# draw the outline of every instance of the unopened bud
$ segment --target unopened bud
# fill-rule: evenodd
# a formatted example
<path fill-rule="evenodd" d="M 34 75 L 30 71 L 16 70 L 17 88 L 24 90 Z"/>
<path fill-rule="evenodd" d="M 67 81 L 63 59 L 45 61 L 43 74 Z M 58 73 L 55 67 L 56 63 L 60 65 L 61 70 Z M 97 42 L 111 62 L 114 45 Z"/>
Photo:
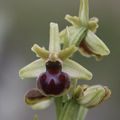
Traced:
<path fill-rule="evenodd" d="M 87 88 L 86 89 L 83 93 L 83 96 L 80 96 L 77 100 L 79 104 L 83 105 L 88 108 L 91 108 L 96 106 L 109 98 L 111 94 L 110 90 L 106 87 L 104 87 L 100 85 L 94 85 L 96 86 L 91 86 Z"/>

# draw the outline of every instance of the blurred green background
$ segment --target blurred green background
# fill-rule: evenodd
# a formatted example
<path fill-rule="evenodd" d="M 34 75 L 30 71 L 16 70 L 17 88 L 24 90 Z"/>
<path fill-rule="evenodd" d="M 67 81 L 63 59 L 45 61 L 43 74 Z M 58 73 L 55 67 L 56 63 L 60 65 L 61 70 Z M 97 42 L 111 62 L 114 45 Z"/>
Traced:
<path fill-rule="evenodd" d="M 55 120 L 54 105 L 51 105 L 48 109 L 41 111 L 34 111 L 24 104 L 23 96 L 25 92 L 35 86 L 35 80 L 26 80 L 22 81 L 18 76 L 19 69 L 37 58 L 35 56 L 30 50 L 31 46 L 35 43 L 37 43 L 42 46 L 48 47 L 49 33 L 49 22 L 58 22 L 61 31 L 66 25 L 69 25 L 64 19 L 65 14 L 78 15 L 79 4 L 79 0 L 0 0 L 0 120 L 32 120 L 35 113 L 38 113 L 40 120 Z M 81 84 L 84 83 L 92 85 L 95 84 L 100 84 L 109 86 L 112 91 L 112 96 L 106 103 L 99 106 L 95 108 L 90 110 L 86 119 L 87 120 L 120 120 L 120 92 L 119 94 L 120 78 L 119 79 L 120 71 L 119 69 L 120 65 L 120 46 L 119 48 L 120 40 L 120 35 L 119 31 L 120 25 L 120 12 L 119 8 L 120 2 L 119 0 L 90 0 L 90 17 L 97 16 L 100 20 L 99 24 L 100 26 L 98 30 L 97 35 L 110 47 L 111 53 L 109 56 L 104 58 L 101 62 L 97 62 L 92 58 L 88 59 L 82 56 L 78 57 L 78 54 L 75 55 L 75 60 L 77 61 L 92 72 L 93 72 L 94 76 L 92 81 L 80 81 Z"/>

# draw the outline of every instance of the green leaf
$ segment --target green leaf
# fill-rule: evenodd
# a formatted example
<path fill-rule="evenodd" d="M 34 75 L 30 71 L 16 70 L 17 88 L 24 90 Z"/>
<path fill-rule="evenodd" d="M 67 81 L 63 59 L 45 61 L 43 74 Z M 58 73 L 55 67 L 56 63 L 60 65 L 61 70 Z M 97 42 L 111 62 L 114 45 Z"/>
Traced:
<path fill-rule="evenodd" d="M 27 78 L 31 78 L 38 77 L 41 73 L 45 72 L 46 68 L 45 70 L 45 61 L 43 59 L 39 59 L 35 61 L 26 66 L 19 71 L 19 75 L 21 79 Z"/>
<path fill-rule="evenodd" d="M 37 57 L 41 57 L 43 59 L 48 59 L 49 55 L 49 51 L 48 51 L 44 48 L 42 48 L 38 45 L 36 44 L 35 43 L 31 49 L 36 55 Z"/>
<path fill-rule="evenodd" d="M 60 44 L 59 31 L 58 24 L 54 23 L 50 23 L 50 37 L 49 50 L 51 52 L 59 52 L 60 50 Z"/>
<path fill-rule="evenodd" d="M 87 80 L 91 80 L 92 78 L 92 73 L 90 72 L 82 66 L 76 62 L 72 60 L 68 59 L 64 61 L 63 66 L 63 71 L 67 72 L 71 77 L 72 78 L 83 79 Z"/>
<path fill-rule="evenodd" d="M 80 0 L 80 4 L 79 17 L 81 21 L 82 25 L 83 25 L 87 26 L 89 19 L 89 4 L 88 0 Z"/>

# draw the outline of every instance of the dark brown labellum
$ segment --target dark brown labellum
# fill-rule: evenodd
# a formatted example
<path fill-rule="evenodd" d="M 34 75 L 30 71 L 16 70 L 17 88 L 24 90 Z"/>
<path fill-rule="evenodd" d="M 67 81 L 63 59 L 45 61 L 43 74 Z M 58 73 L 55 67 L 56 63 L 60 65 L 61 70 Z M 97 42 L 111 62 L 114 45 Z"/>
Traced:
<path fill-rule="evenodd" d="M 51 62 L 53 61 L 48 61 L 46 64 L 46 70 L 51 74 L 56 74 L 61 71 L 62 67 L 61 63 L 59 61 Z"/>
<path fill-rule="evenodd" d="M 55 75 L 48 73 L 50 72 L 46 72 L 42 74 L 42 76 L 41 74 L 37 80 L 37 87 L 41 90 L 47 95 L 58 95 L 62 93 L 67 89 L 69 88 L 70 84 L 69 76 L 65 73 L 64 72 L 60 72 L 57 74 L 53 74 Z"/>
<path fill-rule="evenodd" d="M 60 62 L 59 61 L 51 62 L 53 61 L 48 61 L 46 64 L 46 72 L 45 72 L 38 77 L 37 82 L 37 86 L 40 90 L 47 95 L 59 95 L 65 91 L 65 90 L 69 88 L 70 84 L 70 80 L 68 74 L 63 72 L 62 71 L 62 66 Z"/>

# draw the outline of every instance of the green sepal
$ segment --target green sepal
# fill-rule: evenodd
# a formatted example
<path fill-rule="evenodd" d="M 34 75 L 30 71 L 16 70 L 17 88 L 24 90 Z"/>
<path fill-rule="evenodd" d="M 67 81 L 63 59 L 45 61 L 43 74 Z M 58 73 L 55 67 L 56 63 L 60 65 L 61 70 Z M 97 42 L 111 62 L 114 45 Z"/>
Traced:
<path fill-rule="evenodd" d="M 89 31 L 88 30 L 87 37 L 86 35 L 85 41 L 89 49 L 94 53 L 101 56 L 105 56 L 110 54 L 110 51 L 103 41 L 94 34 L 93 32 Z"/>
<path fill-rule="evenodd" d="M 64 61 L 63 64 L 63 71 L 67 73 L 68 73 L 68 76 L 69 74 L 71 78 L 74 79 L 80 79 L 91 80 L 92 78 L 92 73 L 90 72 L 78 63 L 72 60 L 68 59 Z"/>
<path fill-rule="evenodd" d="M 88 25 L 89 17 L 89 4 L 88 0 L 80 0 L 80 4 L 79 17 L 81 21 L 82 25 L 87 26 Z"/>
<path fill-rule="evenodd" d="M 29 64 L 23 68 L 19 71 L 19 75 L 21 79 L 28 78 L 33 78 L 38 77 L 41 73 L 45 72 L 46 68 L 45 67 L 45 61 L 43 59 L 39 59 Z"/>
<path fill-rule="evenodd" d="M 50 23 L 50 37 L 49 50 L 51 53 L 54 52 L 59 52 L 60 50 L 60 44 L 59 31 L 58 24 L 54 23 Z"/>

